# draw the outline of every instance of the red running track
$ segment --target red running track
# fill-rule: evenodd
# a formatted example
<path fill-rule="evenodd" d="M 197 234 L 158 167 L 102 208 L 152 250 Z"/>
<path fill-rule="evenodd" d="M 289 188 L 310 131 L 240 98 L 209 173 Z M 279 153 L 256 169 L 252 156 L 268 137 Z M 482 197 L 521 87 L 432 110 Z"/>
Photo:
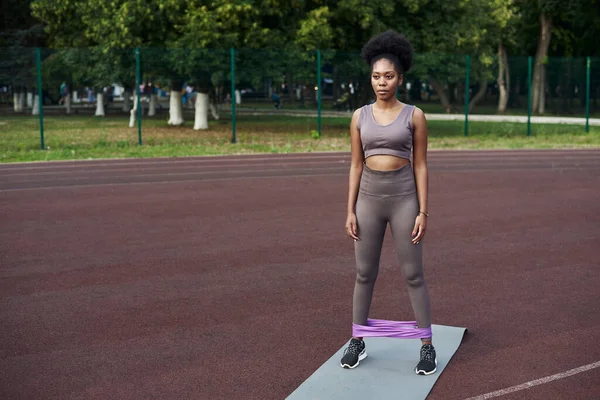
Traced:
<path fill-rule="evenodd" d="M 284 399 L 341 346 L 351 333 L 351 300 L 354 276 L 353 244 L 344 232 L 349 154 L 320 154 L 41 163 L 0 165 L 0 296 L 1 340 L 0 399 Z M 425 247 L 425 263 L 434 323 L 469 327 L 469 334 L 430 394 L 429 399 L 465 399 L 600 361 L 600 314 L 597 310 L 600 291 L 600 150 L 574 151 L 500 151 L 430 152 L 430 218 Z M 404 320 L 414 317 L 388 234 L 371 314 L 375 318 Z M 600 367 L 573 376 L 500 397 L 504 399 L 600 399 Z"/>

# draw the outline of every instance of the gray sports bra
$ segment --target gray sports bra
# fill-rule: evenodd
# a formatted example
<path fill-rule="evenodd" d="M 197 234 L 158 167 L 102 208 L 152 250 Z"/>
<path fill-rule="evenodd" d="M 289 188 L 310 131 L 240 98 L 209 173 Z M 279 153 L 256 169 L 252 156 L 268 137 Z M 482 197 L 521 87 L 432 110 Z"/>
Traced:
<path fill-rule="evenodd" d="M 410 159 L 413 135 L 412 118 L 415 106 L 406 104 L 399 113 L 396 119 L 391 123 L 387 125 L 382 125 L 376 122 L 373 114 L 372 103 L 362 107 L 359 117 L 358 124 L 364 155 L 365 158 L 375 155 L 393 155 L 403 158 Z"/>

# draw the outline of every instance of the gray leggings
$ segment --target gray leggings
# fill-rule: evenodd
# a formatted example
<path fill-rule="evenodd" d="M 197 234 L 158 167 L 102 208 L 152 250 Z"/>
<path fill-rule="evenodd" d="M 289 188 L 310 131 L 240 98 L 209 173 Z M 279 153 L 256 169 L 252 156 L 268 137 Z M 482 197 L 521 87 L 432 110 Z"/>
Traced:
<path fill-rule="evenodd" d="M 360 240 L 355 241 L 355 251 L 357 274 L 353 299 L 353 323 L 362 325 L 366 324 L 372 299 L 374 287 L 378 272 L 383 241 L 388 222 L 389 223 L 394 241 L 396 252 L 407 286 L 418 328 L 428 328 L 431 324 L 429 296 L 424 277 L 422 261 L 422 243 L 412 244 L 412 232 L 419 207 L 414 175 L 411 165 L 409 164 L 399 169 L 391 171 L 381 171 L 371 170 L 364 164 L 356 206 L 358 236 Z"/>

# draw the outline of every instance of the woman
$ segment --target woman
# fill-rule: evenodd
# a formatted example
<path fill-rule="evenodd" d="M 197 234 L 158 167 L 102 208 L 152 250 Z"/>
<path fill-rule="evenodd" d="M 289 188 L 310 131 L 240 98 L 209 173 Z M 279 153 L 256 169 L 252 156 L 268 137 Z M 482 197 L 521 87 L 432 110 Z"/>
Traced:
<path fill-rule="evenodd" d="M 396 91 L 412 64 L 412 46 L 404 36 L 392 31 L 387 31 L 371 39 L 364 47 L 361 55 L 371 67 L 371 83 L 376 96 L 376 101 L 355 111 L 350 125 L 352 158 L 349 177 L 348 214 L 345 227 L 348 235 L 354 240 L 357 272 L 353 298 L 353 333 L 367 324 L 375 281 L 377 277 L 383 240 L 386 228 L 389 222 L 398 257 L 408 289 L 418 328 L 429 336 L 421 338 L 420 360 L 415 368 L 417 374 L 429 375 L 436 371 L 437 363 L 435 350 L 432 344 L 429 296 L 424 277 L 422 261 L 422 241 L 426 231 L 428 214 L 427 205 L 428 188 L 427 155 L 427 128 L 424 113 L 416 107 L 402 103 L 396 99 Z M 366 356 L 365 344 L 362 337 L 353 336 L 340 362 L 343 368 L 355 368 Z M 412 149 L 413 167 L 409 164 Z"/>

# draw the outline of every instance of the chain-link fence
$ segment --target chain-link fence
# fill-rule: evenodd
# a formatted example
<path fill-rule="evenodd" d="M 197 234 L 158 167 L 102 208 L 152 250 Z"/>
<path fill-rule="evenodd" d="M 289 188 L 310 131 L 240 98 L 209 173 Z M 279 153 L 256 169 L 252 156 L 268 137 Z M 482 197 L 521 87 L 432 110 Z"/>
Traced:
<path fill-rule="evenodd" d="M 91 128 L 87 126 L 85 140 L 92 144 L 113 143 L 161 144 L 176 139 L 178 143 L 193 142 L 194 135 L 204 134 L 216 143 L 242 141 L 247 143 L 257 134 L 265 136 L 285 129 L 290 140 L 299 135 L 318 137 L 332 133 L 348 132 L 349 119 L 355 109 L 375 100 L 369 77 L 369 69 L 358 52 L 322 51 L 227 49 L 146 48 L 121 50 L 98 48 L 51 49 L 3 48 L 0 63 L 0 116 L 36 115 L 38 119 L 23 119 L 23 124 L 29 126 L 39 122 L 35 139 L 30 128 L 23 130 L 21 143 L 36 140 L 41 148 L 50 147 L 54 136 L 61 135 L 64 143 L 70 132 L 81 142 L 82 119 L 69 116 L 86 117 L 94 121 Z M 416 54 L 412 69 L 405 74 L 396 95 L 400 100 L 420 107 L 429 115 L 452 115 L 465 120 L 465 134 L 468 134 L 468 117 L 475 115 L 551 116 L 589 118 L 600 115 L 600 58 L 547 58 L 538 69 L 532 57 L 493 57 L 440 54 Z"/>

